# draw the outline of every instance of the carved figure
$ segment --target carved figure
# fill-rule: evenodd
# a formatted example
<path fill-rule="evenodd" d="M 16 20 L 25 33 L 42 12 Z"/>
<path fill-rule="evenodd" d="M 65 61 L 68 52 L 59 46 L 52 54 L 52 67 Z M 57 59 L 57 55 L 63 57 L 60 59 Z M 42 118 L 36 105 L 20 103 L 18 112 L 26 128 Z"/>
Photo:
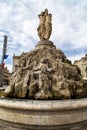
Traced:
<path fill-rule="evenodd" d="M 48 40 L 50 37 L 52 30 L 52 23 L 51 25 L 52 18 L 52 14 L 48 14 L 48 9 L 44 9 L 46 10 L 44 12 L 40 12 L 42 13 L 38 15 L 40 20 L 40 22 L 37 29 L 39 38 L 42 40 Z"/>
<path fill-rule="evenodd" d="M 37 66 L 33 68 L 33 70 L 31 74 L 31 78 L 29 88 L 29 96 L 32 97 L 33 97 L 34 94 L 37 100 L 38 99 L 41 97 L 42 94 L 42 100 L 46 95 L 47 97 L 45 98 L 51 97 L 50 91 L 52 86 L 52 77 L 51 77 L 53 72 L 53 68 L 50 68 L 49 66 L 49 62 L 48 58 L 42 58 L 40 62 Z"/>
<path fill-rule="evenodd" d="M 45 39 L 49 39 L 52 31 L 52 24 L 51 23 L 52 19 L 52 15 L 50 14 L 46 16 L 45 28 L 45 32 L 46 32 L 44 36 Z"/>

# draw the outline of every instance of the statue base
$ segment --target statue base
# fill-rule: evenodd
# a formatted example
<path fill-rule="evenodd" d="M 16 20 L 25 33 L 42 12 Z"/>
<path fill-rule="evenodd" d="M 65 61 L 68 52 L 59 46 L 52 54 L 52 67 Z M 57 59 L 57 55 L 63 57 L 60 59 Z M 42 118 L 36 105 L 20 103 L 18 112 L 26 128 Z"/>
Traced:
<path fill-rule="evenodd" d="M 47 47 L 50 48 L 56 48 L 56 47 L 53 43 L 52 41 L 46 40 L 41 40 L 41 42 L 40 40 L 36 46 L 36 49 Z"/>
<path fill-rule="evenodd" d="M 30 100 L 12 99 L 0 99 L 0 130 L 87 130 L 87 98 L 81 98 L 83 99 L 69 100 L 61 100 L 63 101 L 55 100 Z"/>

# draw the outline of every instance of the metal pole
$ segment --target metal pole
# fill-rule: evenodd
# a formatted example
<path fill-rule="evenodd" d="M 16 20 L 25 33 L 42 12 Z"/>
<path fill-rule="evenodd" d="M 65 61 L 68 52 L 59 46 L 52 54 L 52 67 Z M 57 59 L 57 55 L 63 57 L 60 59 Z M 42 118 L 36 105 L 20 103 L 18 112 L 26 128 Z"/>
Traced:
<path fill-rule="evenodd" d="M 6 54 L 7 49 L 6 51 L 7 47 L 7 36 L 5 34 L 4 38 L 4 42 L 3 47 L 2 57 L 1 68 L 1 81 L 0 86 L 2 87 L 3 86 L 3 82 L 4 70 L 3 63 L 4 65 L 4 57 Z"/>

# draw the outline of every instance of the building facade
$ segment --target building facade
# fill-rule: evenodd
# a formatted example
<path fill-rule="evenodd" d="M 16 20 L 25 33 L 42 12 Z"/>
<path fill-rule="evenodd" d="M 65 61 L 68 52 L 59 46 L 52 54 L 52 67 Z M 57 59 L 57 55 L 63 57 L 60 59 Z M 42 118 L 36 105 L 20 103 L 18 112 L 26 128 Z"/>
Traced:
<path fill-rule="evenodd" d="M 13 60 L 13 70 L 12 71 L 13 73 L 18 70 L 19 66 L 19 64 L 20 56 L 15 56 L 15 55 L 14 53 Z"/>
<path fill-rule="evenodd" d="M 3 81 L 3 85 L 9 85 L 9 81 L 11 74 L 7 68 L 8 67 L 4 67 L 4 68 Z M 0 72 L 1 72 L 1 64 L 0 66 Z M 1 77 L 1 73 L 0 73 L 0 77 Z"/>
<path fill-rule="evenodd" d="M 86 78 L 87 80 L 87 53 L 84 58 L 83 56 L 80 60 L 78 60 L 74 61 L 74 64 L 78 66 L 81 70 L 81 74 L 85 80 Z"/>
<path fill-rule="evenodd" d="M 14 53 L 13 58 L 13 66 L 12 73 L 16 72 L 20 67 L 21 66 L 20 62 L 21 63 L 20 61 L 22 60 L 23 62 L 23 58 L 26 54 L 27 53 L 23 53 L 19 56 L 16 56 Z"/>

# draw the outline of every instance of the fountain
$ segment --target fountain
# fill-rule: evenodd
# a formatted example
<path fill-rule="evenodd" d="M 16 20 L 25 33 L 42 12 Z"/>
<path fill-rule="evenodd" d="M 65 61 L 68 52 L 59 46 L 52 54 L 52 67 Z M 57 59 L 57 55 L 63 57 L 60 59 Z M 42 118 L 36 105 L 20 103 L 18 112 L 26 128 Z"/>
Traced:
<path fill-rule="evenodd" d="M 71 61 L 69 61 L 62 51 L 60 49 L 56 49 L 56 47 L 53 42 L 49 40 L 52 30 L 52 14 L 48 14 L 48 9 L 44 9 L 46 10 L 42 12 L 38 16 L 40 20 L 40 22 L 37 29 L 40 40 L 36 46 L 35 49 L 25 54 L 24 57 L 22 54 L 19 63 L 19 68 L 11 77 L 10 81 L 10 85 L 6 88 L 5 93 L 5 98 L 0 99 L 0 126 L 2 129 L 9 130 L 46 130 L 83 130 L 81 129 L 86 130 L 87 126 L 87 92 L 87 86 L 83 80 L 81 74 L 80 70 L 76 65 L 72 65 Z"/>

